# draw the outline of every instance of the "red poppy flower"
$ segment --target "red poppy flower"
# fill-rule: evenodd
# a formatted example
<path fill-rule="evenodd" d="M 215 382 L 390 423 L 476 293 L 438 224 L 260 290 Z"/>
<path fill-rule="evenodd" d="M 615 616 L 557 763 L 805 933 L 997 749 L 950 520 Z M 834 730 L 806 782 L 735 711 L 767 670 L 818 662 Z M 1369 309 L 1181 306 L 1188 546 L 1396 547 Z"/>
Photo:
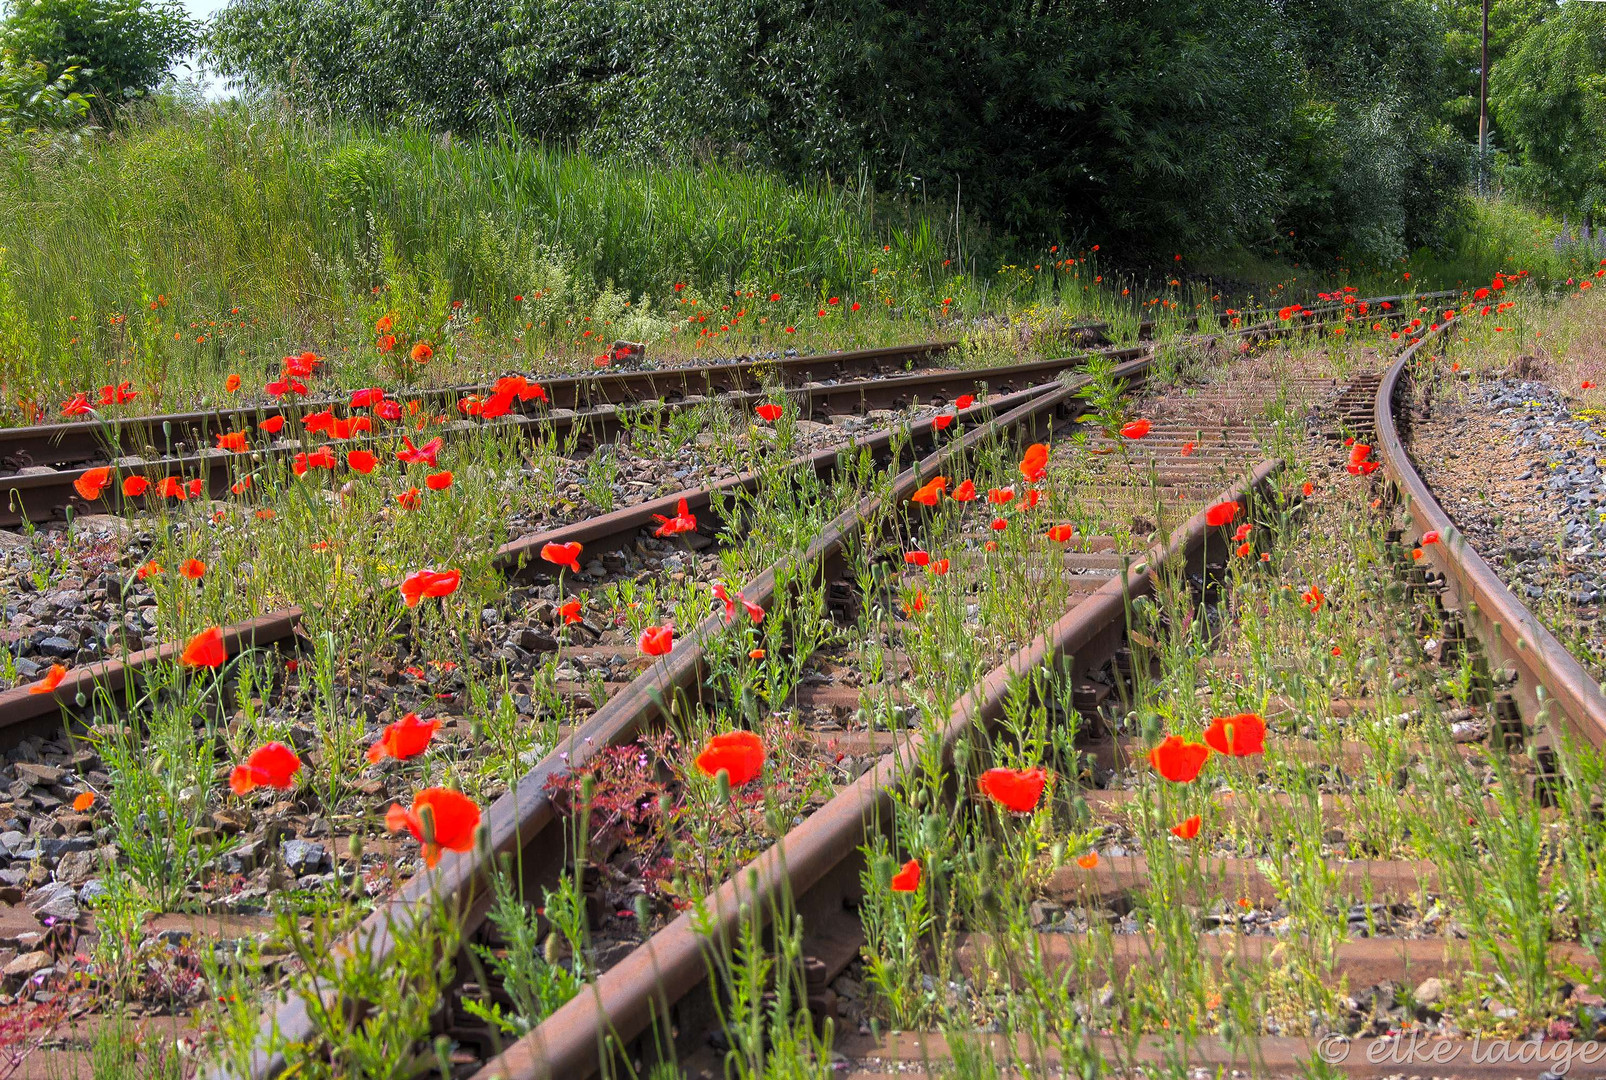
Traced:
<path fill-rule="evenodd" d="M 266 392 L 275 397 L 281 397 L 287 395 L 304 395 L 308 392 L 306 385 L 296 379 L 287 377 L 285 378 L 267 383 L 265 387 Z"/>
<path fill-rule="evenodd" d="M 1077 858 L 1076 862 L 1082 868 L 1088 870 L 1094 869 L 1099 864 L 1099 856 L 1095 850 Z"/>
<path fill-rule="evenodd" d="M 1266 727 L 1261 717 L 1253 713 L 1245 713 L 1227 717 L 1214 717 L 1211 726 L 1204 735 L 1205 743 L 1216 752 L 1226 755 L 1240 757 L 1263 753 Z"/>
<path fill-rule="evenodd" d="M 411 487 L 395 496 L 397 502 L 404 510 L 414 510 L 420 505 L 420 490 L 415 487 Z"/>
<path fill-rule="evenodd" d="M 1120 430 L 1120 434 L 1126 439 L 1137 440 L 1146 437 L 1152 429 L 1152 423 L 1146 419 L 1139 419 L 1124 424 Z"/>
<path fill-rule="evenodd" d="M 300 421 L 309 433 L 328 432 L 336 422 L 331 410 L 326 410 L 305 414 Z"/>
<path fill-rule="evenodd" d="M 1008 524 L 1007 520 L 1001 517 L 995 517 L 990 524 L 990 528 L 996 532 L 1001 532 L 1005 530 Z"/>
<path fill-rule="evenodd" d="M 68 669 L 60 663 L 52 665 L 44 678 L 29 687 L 29 693 L 35 695 L 41 695 L 54 692 L 66 676 Z"/>
<path fill-rule="evenodd" d="M 431 490 L 439 491 L 447 489 L 452 485 L 454 478 L 453 473 L 448 470 L 431 474 L 426 477 L 426 486 Z"/>
<path fill-rule="evenodd" d="M 188 642 L 180 658 L 181 665 L 191 667 L 203 667 L 218 668 L 227 661 L 227 650 L 219 627 L 214 626 L 203 630 L 192 637 Z"/>
<path fill-rule="evenodd" d="M 385 391 L 378 387 L 371 387 L 357 390 L 352 393 L 349 403 L 349 408 L 370 408 L 381 403 L 385 397 Z"/>
<path fill-rule="evenodd" d="M 236 453 L 243 453 L 248 449 L 246 432 L 242 431 L 227 433 L 220 433 L 216 434 L 217 448 Z"/>
<path fill-rule="evenodd" d="M 1206 524 L 1213 527 L 1224 526 L 1236 518 L 1242 509 L 1239 503 L 1235 501 L 1228 501 L 1213 505 L 1206 510 Z"/>
<path fill-rule="evenodd" d="M 932 418 L 932 426 L 934 430 L 943 430 L 949 427 L 953 423 L 954 415 L 945 413 L 937 415 Z"/>
<path fill-rule="evenodd" d="M 937 576 L 942 576 L 948 574 L 950 563 L 949 559 L 940 559 L 932 562 L 927 568 L 930 573 Z"/>
<path fill-rule="evenodd" d="M 376 342 L 376 347 L 380 352 L 388 353 L 394 350 L 397 339 L 393 334 L 387 334 L 379 338 Z"/>
<path fill-rule="evenodd" d="M 1430 530 L 1423 534 L 1420 541 L 1423 546 L 1440 542 L 1440 535 L 1438 531 L 1434 530 Z"/>
<path fill-rule="evenodd" d="M 198 580 L 204 576 L 207 568 L 204 562 L 195 558 L 190 558 L 180 568 L 181 575 L 190 580 Z"/>
<path fill-rule="evenodd" d="M 975 402 L 975 396 L 967 394 L 959 396 L 955 401 L 954 405 L 957 410 L 962 410 L 970 408 Z"/>
<path fill-rule="evenodd" d="M 320 468 L 333 469 L 337 465 L 337 461 L 332 450 L 325 446 L 310 453 L 302 452 L 296 454 L 292 462 L 292 470 L 296 476 L 300 477 L 305 475 L 311 468 Z"/>
<path fill-rule="evenodd" d="M 1246 542 L 1241 544 L 1236 550 L 1236 555 L 1241 558 L 1248 556 L 1251 552 L 1251 545 Z"/>
<path fill-rule="evenodd" d="M 583 547 L 578 541 L 561 544 L 549 543 L 544 545 L 540 553 L 542 559 L 556 565 L 567 567 L 571 572 L 580 573 L 579 556 Z"/>
<path fill-rule="evenodd" d="M 954 501 L 967 502 L 975 500 L 978 494 L 973 481 L 967 478 L 957 486 L 953 492 L 951 497 Z"/>
<path fill-rule="evenodd" d="M 1307 481 L 1302 486 L 1301 491 L 1304 496 L 1309 497 L 1313 494 L 1314 488 L 1311 482 Z"/>
<path fill-rule="evenodd" d="M 558 612 L 562 618 L 565 625 L 582 622 L 581 603 L 576 599 L 567 602 L 559 607 Z"/>
<path fill-rule="evenodd" d="M 204 488 L 204 481 L 198 478 L 187 481 L 187 489 L 189 497 L 197 497 L 203 494 Z"/>
<path fill-rule="evenodd" d="M 111 481 L 111 474 L 112 470 L 108 467 L 98 467 L 87 470 L 73 481 L 73 485 L 78 494 L 86 500 L 92 501 L 100 497 L 103 490 Z"/>
<path fill-rule="evenodd" d="M 150 577 L 162 575 L 165 572 L 160 563 L 154 560 L 150 560 L 138 568 L 135 575 L 137 579 L 143 581 Z"/>
<path fill-rule="evenodd" d="M 906 565 L 911 565 L 923 567 L 927 566 L 931 561 L 930 554 L 922 550 L 913 550 L 904 553 L 904 561 Z"/>
<path fill-rule="evenodd" d="M 755 408 L 755 414 L 762 420 L 766 422 L 773 422 L 781 417 L 784 411 L 781 405 L 770 403 L 766 403 Z"/>
<path fill-rule="evenodd" d="M 937 476 L 914 492 L 910 497 L 911 501 L 934 508 L 947 485 L 947 477 Z"/>
<path fill-rule="evenodd" d="M 259 430 L 263 431 L 269 434 L 277 434 L 282 431 L 286 421 L 284 416 L 280 415 L 263 420 L 258 426 Z"/>
<path fill-rule="evenodd" d="M 431 345 L 426 342 L 418 341 L 412 348 L 410 352 L 410 356 L 413 361 L 417 363 L 425 363 L 433 357 L 434 351 Z"/>
<path fill-rule="evenodd" d="M 1001 505 L 1006 504 L 1013 500 L 1016 494 L 1013 487 L 1001 489 L 989 489 L 987 496 L 988 502 L 994 505 Z"/>
<path fill-rule="evenodd" d="M 656 514 L 652 515 L 662 524 L 653 532 L 656 537 L 667 537 L 679 534 L 695 532 L 697 528 L 696 517 L 689 511 L 687 499 L 682 498 L 678 501 L 676 514 L 673 518 Z"/>
<path fill-rule="evenodd" d="M 403 436 L 404 449 L 397 452 L 397 459 L 407 464 L 422 464 L 433 468 L 437 466 L 437 456 L 444 443 L 444 439 L 437 437 L 421 447 L 415 447 L 408 437 Z"/>
<path fill-rule="evenodd" d="M 1196 444 L 1190 440 L 1184 444 L 1180 451 L 1180 456 L 1186 457 L 1190 456 L 1194 453 Z"/>
<path fill-rule="evenodd" d="M 423 597 L 445 597 L 455 592 L 459 586 L 461 577 L 461 570 L 436 571 L 425 568 L 407 576 L 400 587 L 407 608 L 415 608 Z"/>
<path fill-rule="evenodd" d="M 1046 465 L 1049 454 L 1047 446 L 1040 443 L 1035 443 L 1028 447 L 1020 464 L 1020 470 L 1027 482 L 1036 482 L 1042 480 L 1046 475 Z"/>
<path fill-rule="evenodd" d="M 230 374 L 226 377 L 225 384 L 225 390 L 229 393 L 237 393 L 241 386 L 241 377 L 237 374 Z"/>
<path fill-rule="evenodd" d="M 1251 524 L 1246 522 L 1240 526 L 1235 532 L 1233 538 L 1236 541 L 1241 541 L 1247 538 L 1251 532 L 1253 527 Z"/>
<path fill-rule="evenodd" d="M 398 804 L 391 805 L 386 816 L 387 830 L 393 832 L 407 830 L 423 847 L 422 854 L 427 867 L 432 869 L 438 864 L 444 850 L 463 852 L 472 850 L 481 817 L 480 808 L 463 793 L 444 788 L 428 788 L 417 793 L 409 810 Z"/>
<path fill-rule="evenodd" d="M 1061 524 L 1052 527 L 1047 531 L 1047 535 L 1050 540 L 1056 543 L 1064 543 L 1068 541 L 1072 538 L 1074 531 L 1074 527 L 1070 524 Z"/>
<path fill-rule="evenodd" d="M 269 742 L 252 751 L 245 762 L 232 769 L 229 781 L 231 789 L 236 795 L 244 795 L 259 787 L 270 787 L 280 790 L 289 790 L 293 785 L 295 776 L 302 767 L 301 761 L 294 751 L 281 742 Z"/>
<path fill-rule="evenodd" d="M 1318 586 L 1313 585 L 1302 594 L 1302 601 L 1311 609 L 1312 613 L 1319 612 L 1325 601 L 1325 596 Z"/>
<path fill-rule="evenodd" d="M 384 729 L 381 739 L 370 747 L 367 756 L 370 763 L 376 763 L 386 757 L 404 760 L 421 754 L 429 745 L 442 723 L 438 718 L 424 721 L 415 713 L 409 712 L 401 719 L 390 724 Z"/>
<path fill-rule="evenodd" d="M 714 777 L 722 770 L 726 771 L 732 788 L 741 788 L 761 775 L 765 759 L 765 749 L 759 736 L 746 729 L 712 735 L 695 761 L 697 767 L 705 776 Z"/>
<path fill-rule="evenodd" d="M 73 416 L 88 415 L 93 412 L 86 393 L 78 393 L 62 405 L 61 412 L 62 416 Z"/>
<path fill-rule="evenodd" d="M 989 769 L 979 777 L 979 789 L 997 804 L 1015 813 L 1027 813 L 1035 810 L 1039 803 L 1046 784 L 1047 772 L 1041 766 L 1024 770 L 997 768 Z"/>
<path fill-rule="evenodd" d="M 1198 834 L 1203 821 L 1200 815 L 1194 815 L 1179 824 L 1171 827 L 1169 831 L 1174 835 L 1185 840 L 1193 840 Z"/>
<path fill-rule="evenodd" d="M 122 492 L 125 497 L 137 497 L 146 493 L 152 484 L 148 479 L 138 476 L 131 476 L 124 479 L 122 486 Z"/>
<path fill-rule="evenodd" d="M 1178 735 L 1171 735 L 1150 751 L 1149 760 L 1151 765 L 1165 780 L 1176 783 L 1190 783 L 1196 778 L 1210 754 L 1210 749 L 1206 744 L 1186 742 Z"/>
<path fill-rule="evenodd" d="M 643 654 L 650 656 L 661 656 L 673 651 L 673 623 L 667 623 L 661 626 L 649 626 L 644 629 L 638 640 L 638 647 Z"/>
<path fill-rule="evenodd" d="M 918 891 L 922 878 L 922 870 L 918 860 L 912 859 L 903 865 L 899 871 L 890 879 L 890 891 L 910 893 Z"/>
<path fill-rule="evenodd" d="M 916 589 L 911 600 L 902 605 L 906 616 L 907 617 L 923 612 L 927 605 L 927 600 L 923 590 Z"/>
<path fill-rule="evenodd" d="M 350 451 L 346 457 L 347 466 L 357 472 L 365 475 L 371 474 L 378 464 L 378 458 L 372 453 L 365 450 Z"/>
<path fill-rule="evenodd" d="M 167 498 L 187 499 L 188 495 L 183 483 L 175 477 L 167 477 L 162 480 L 159 490 L 161 496 Z"/>

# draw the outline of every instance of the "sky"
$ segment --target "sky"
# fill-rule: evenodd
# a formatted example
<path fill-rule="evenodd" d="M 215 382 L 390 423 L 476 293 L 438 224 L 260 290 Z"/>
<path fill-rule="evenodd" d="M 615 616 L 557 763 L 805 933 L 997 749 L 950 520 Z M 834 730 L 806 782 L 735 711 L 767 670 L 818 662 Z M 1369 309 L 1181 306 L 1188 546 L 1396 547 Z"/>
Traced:
<path fill-rule="evenodd" d="M 228 0 L 184 0 L 184 5 L 189 14 L 196 19 L 204 21 L 226 6 Z M 210 76 L 206 76 L 199 79 L 206 97 L 216 99 L 227 96 L 228 92 L 221 80 Z M 192 58 L 190 71 L 181 70 L 180 74 L 194 78 L 196 74 Z"/>

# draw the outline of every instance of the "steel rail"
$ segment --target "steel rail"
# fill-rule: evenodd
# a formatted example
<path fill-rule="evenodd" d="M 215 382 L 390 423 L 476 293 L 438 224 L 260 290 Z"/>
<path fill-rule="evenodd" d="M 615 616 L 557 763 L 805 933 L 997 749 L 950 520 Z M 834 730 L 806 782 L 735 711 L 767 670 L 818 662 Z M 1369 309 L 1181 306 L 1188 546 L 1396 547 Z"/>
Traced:
<path fill-rule="evenodd" d="M 1445 575 L 1472 630 L 1481 639 L 1493 658 L 1516 672 L 1519 678 L 1511 689 L 1525 716 L 1551 720 L 1558 710 L 1578 733 L 1597 746 L 1606 744 L 1606 694 L 1582 664 L 1510 590 L 1456 526 L 1415 467 L 1401 436 L 1395 404 L 1411 378 L 1411 363 L 1432 338 L 1427 336 L 1403 352 L 1386 373 L 1377 392 L 1374 414 L 1379 459 L 1408 510 L 1418 537 L 1432 531 L 1439 532 L 1440 542 L 1421 546 L 1426 558 Z M 1452 319 L 1439 328 L 1443 334 L 1457 321 Z"/>
<path fill-rule="evenodd" d="M 924 733 L 900 742 L 874 766 L 704 900 L 698 913 L 686 912 L 651 937 L 536 1028 L 474 1074 L 473 1080 L 586 1080 L 600 1072 L 608 1044 L 626 1045 L 657 1024 L 668 1025 L 670 1011 L 708 982 L 710 950 L 723 948 L 743 918 L 766 913 L 789 901 L 819 909 L 834 906 L 807 895 L 828 878 L 840 880 L 843 864 L 854 862 L 868 830 L 887 820 L 896 788 L 933 752 Z M 1079 665 L 1102 662 L 1124 634 L 1129 602 L 1152 591 L 1156 567 L 1202 555 L 1216 530 L 1207 525 L 1203 509 L 1126 570 L 1077 603 L 1061 619 L 987 675 L 956 703 L 936 738 L 945 761 L 960 735 L 1001 718 L 1015 682 L 1034 670 L 1057 665 L 1062 657 L 1074 657 Z M 1260 463 L 1243 482 L 1221 494 L 1221 500 L 1248 501 L 1264 490 L 1283 464 L 1276 460 Z"/>

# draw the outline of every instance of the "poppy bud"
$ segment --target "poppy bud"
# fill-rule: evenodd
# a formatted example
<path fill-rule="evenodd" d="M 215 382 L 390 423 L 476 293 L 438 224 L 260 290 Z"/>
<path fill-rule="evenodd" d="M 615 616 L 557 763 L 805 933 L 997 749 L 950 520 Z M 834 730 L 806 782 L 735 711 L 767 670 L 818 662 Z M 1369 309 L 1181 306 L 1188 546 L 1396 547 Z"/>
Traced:
<path fill-rule="evenodd" d="M 1064 863 L 1066 851 L 1066 844 L 1062 841 L 1056 841 L 1051 848 L 1052 865 L 1057 867 Z"/>
<path fill-rule="evenodd" d="M 1082 821 L 1087 820 L 1090 816 L 1090 809 L 1086 800 L 1083 796 L 1079 795 L 1073 800 L 1072 806 L 1074 818 L 1078 821 Z"/>
<path fill-rule="evenodd" d="M 970 749 L 968 741 L 962 740 L 955 744 L 953 751 L 953 760 L 957 771 L 964 772 L 969 761 Z"/>
<path fill-rule="evenodd" d="M 722 804 L 728 803 L 731 795 L 731 781 L 729 771 L 722 767 L 716 774 L 715 779 L 718 801 Z"/>
<path fill-rule="evenodd" d="M 948 830 L 948 824 L 942 816 L 936 814 L 932 814 L 925 817 L 923 824 L 923 832 L 925 841 L 928 848 L 937 848 L 942 842 Z"/>
<path fill-rule="evenodd" d="M 916 787 L 910 796 L 910 805 L 915 808 L 921 808 L 925 802 L 925 791 L 923 787 Z"/>
<path fill-rule="evenodd" d="M 979 849 L 979 868 L 984 879 L 991 877 L 994 872 L 996 864 L 995 851 L 991 844 L 986 844 Z"/>
<path fill-rule="evenodd" d="M 353 863 L 360 866 L 363 853 L 363 841 L 360 833 L 353 833 L 349 839 L 348 847 Z"/>
<path fill-rule="evenodd" d="M 557 932 L 547 934 L 543 948 L 543 955 L 546 963 L 550 966 L 556 967 L 561 959 L 562 944 Z"/>
<path fill-rule="evenodd" d="M 638 926 L 644 933 L 651 917 L 651 908 L 645 893 L 636 895 L 634 903 L 634 911 Z"/>
<path fill-rule="evenodd" d="M 1160 736 L 1160 722 L 1158 717 L 1151 713 L 1147 713 L 1142 717 L 1141 726 L 1144 739 L 1152 742 Z"/>
<path fill-rule="evenodd" d="M 873 873 L 875 882 L 880 889 L 886 889 L 890 887 L 890 883 L 894 872 L 893 861 L 889 856 L 883 854 L 876 858 L 873 865 Z"/>

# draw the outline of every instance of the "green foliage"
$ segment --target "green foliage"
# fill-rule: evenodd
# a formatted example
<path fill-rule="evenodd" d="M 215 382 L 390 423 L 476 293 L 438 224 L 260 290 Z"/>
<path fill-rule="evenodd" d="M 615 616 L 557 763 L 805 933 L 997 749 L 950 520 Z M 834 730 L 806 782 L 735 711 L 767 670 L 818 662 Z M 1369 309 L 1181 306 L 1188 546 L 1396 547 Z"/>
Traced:
<path fill-rule="evenodd" d="M 1437 76 L 1445 96 L 1443 115 L 1464 143 L 1475 145 L 1478 135 L 1483 0 L 1442 0 L 1436 5 L 1448 25 Z M 1491 0 L 1489 18 L 1489 63 L 1497 68 L 1509 52 L 1532 30 L 1558 9 L 1557 0 Z"/>
<path fill-rule="evenodd" d="M 717 159 L 763 165 L 789 176 L 853 177 L 855 188 L 949 204 L 1019 238 L 1124 241 L 1167 256 L 1177 247 L 1268 244 L 1291 226 L 1313 245 L 1347 246 L 1361 217 L 1373 224 L 1358 240 L 1363 253 L 1390 258 L 1435 233 L 1446 200 L 1462 177 L 1434 124 L 1440 96 L 1420 69 L 1439 27 L 1427 3 L 1273 4 L 1263 0 L 1154 4 L 1132 0 L 1071 3 L 881 0 L 694 0 L 668 6 L 644 0 L 523 0 L 493 12 L 459 0 L 234 0 L 211 31 L 210 47 L 222 70 L 320 113 L 481 132 L 511 129 L 640 161 Z M 1300 170 L 1319 165 L 1314 187 Z"/>
<path fill-rule="evenodd" d="M 77 68 L 69 68 L 52 77 L 47 65 L 39 61 L 13 61 L 8 54 L 0 53 L 0 139 L 13 136 L 72 126 L 83 118 L 89 108 L 89 99 L 82 93 L 73 89 L 79 74 Z"/>
<path fill-rule="evenodd" d="M 97 109 L 108 117 L 116 106 L 149 93 L 164 79 L 175 61 L 197 45 L 197 25 L 185 12 L 181 0 L 18 0 L 0 27 L 0 51 L 20 63 L 35 62 L 45 65 L 47 81 L 54 82 L 76 68 L 80 92 L 94 93 Z"/>
<path fill-rule="evenodd" d="M 1606 210 L 1606 6 L 1572 2 L 1525 37 L 1503 64 L 1494 70 L 1491 80 L 1491 105 L 1516 154 L 1506 174 L 1519 192 L 1559 211 L 1571 210 L 1592 217 Z"/>

